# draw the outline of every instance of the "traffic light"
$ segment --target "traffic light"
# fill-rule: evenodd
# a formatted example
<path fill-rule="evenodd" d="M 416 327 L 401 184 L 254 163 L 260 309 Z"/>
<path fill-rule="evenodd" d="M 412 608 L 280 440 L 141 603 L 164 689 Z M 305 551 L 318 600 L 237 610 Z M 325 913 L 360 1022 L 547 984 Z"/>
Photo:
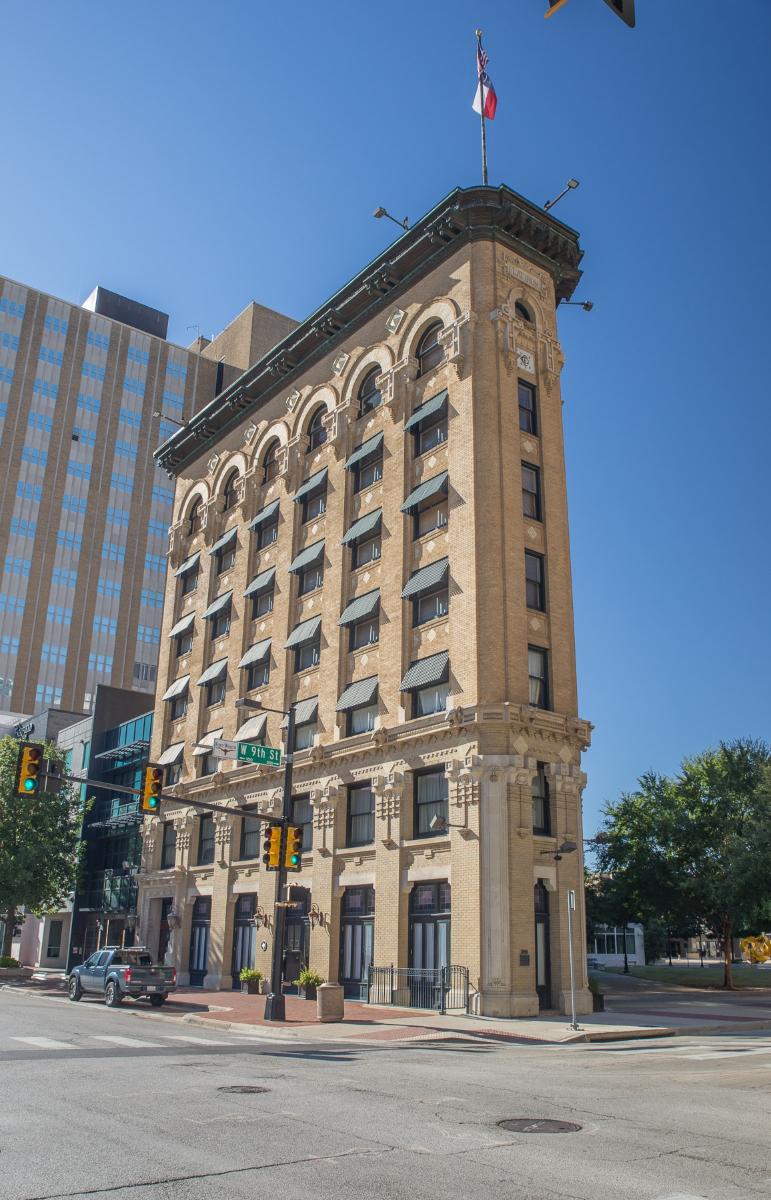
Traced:
<path fill-rule="evenodd" d="M 262 861 L 268 871 L 279 871 L 281 862 L 281 853 L 283 837 L 283 827 L 279 824 L 269 824 L 266 829 L 263 842 L 263 852 Z"/>
<path fill-rule="evenodd" d="M 624 22 L 628 26 L 632 28 L 635 26 L 635 19 L 634 0 L 603 0 Z M 545 18 L 551 17 L 557 10 L 564 6 L 567 0 L 548 0 L 549 6 L 549 10 L 544 14 Z"/>
<path fill-rule="evenodd" d="M 40 784 L 39 775 L 42 768 L 43 754 L 43 747 L 35 743 L 22 742 L 19 747 L 17 764 L 16 783 L 16 794 L 31 796 L 39 791 Z"/>
<path fill-rule="evenodd" d="M 164 780 L 164 768 L 155 764 L 148 764 L 144 770 L 141 800 L 141 809 L 145 812 L 155 813 L 159 812 Z"/>
<path fill-rule="evenodd" d="M 288 826 L 287 831 L 284 865 L 287 871 L 292 871 L 299 872 L 302 867 L 302 853 L 303 831 L 302 827 Z"/>

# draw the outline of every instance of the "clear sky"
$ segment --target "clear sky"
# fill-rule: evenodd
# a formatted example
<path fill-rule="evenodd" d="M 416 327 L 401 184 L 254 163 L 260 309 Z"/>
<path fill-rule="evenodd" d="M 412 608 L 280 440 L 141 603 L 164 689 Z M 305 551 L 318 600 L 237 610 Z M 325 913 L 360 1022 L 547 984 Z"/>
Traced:
<path fill-rule="evenodd" d="M 728 737 L 769 735 L 769 469 L 771 423 L 768 379 L 771 167 L 769 157 L 771 2 L 765 0 L 637 0 L 638 27 L 632 32 L 599 0 L 574 0 L 545 22 L 546 0 L 422 0 L 414 4 L 206 2 L 34 3 L 4 6 L 0 54 L 4 118 L 0 186 L 0 272 L 65 298 L 82 301 L 96 282 L 170 312 L 173 341 L 217 332 L 252 299 L 301 319 L 389 242 L 393 227 L 370 216 L 377 204 L 415 220 L 455 186 L 480 183 L 478 122 L 470 107 L 475 79 L 473 27 L 481 24 L 500 107 L 489 132 L 490 176 L 542 204 L 572 175 L 582 182 L 554 211 L 582 234 L 585 276 L 578 295 L 594 300 L 594 312 L 562 308 L 559 326 L 568 364 L 563 376 L 581 714 L 596 725 L 587 768 L 586 829 L 594 830 L 600 809 L 649 769 L 672 771 L 682 757 Z"/>

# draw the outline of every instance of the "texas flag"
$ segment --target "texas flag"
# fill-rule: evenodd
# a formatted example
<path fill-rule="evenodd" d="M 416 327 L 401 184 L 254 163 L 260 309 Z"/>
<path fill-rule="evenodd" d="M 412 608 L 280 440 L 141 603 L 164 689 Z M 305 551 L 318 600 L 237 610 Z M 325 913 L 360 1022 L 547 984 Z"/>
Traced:
<path fill-rule="evenodd" d="M 497 96 L 491 80 L 486 70 L 488 62 L 488 57 L 481 44 L 481 36 L 477 36 L 477 62 L 478 84 L 472 106 L 473 110 L 491 121 L 495 116 L 497 105 Z"/>

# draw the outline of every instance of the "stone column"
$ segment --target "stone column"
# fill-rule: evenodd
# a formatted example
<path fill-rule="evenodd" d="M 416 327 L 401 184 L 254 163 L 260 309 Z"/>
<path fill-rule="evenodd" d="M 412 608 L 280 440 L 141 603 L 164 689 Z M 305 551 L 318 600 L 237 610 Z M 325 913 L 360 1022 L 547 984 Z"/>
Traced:
<path fill-rule="evenodd" d="M 317 971 L 326 981 L 337 982 L 338 962 L 339 925 L 333 921 L 333 894 L 335 867 L 335 824 L 338 802 L 343 792 L 339 780 L 335 777 L 320 781 L 309 791 L 313 812 L 313 846 L 312 901 L 314 915 L 310 930 L 309 967 Z M 293 882 L 291 874 L 288 882 Z"/>
<path fill-rule="evenodd" d="M 537 771 L 536 758 L 516 756 L 510 775 L 509 792 L 509 840 L 511 889 L 509 899 L 512 945 L 512 973 L 511 1016 L 538 1016 L 539 1004 L 536 988 L 536 967 L 533 862 L 534 864 L 532 783 Z M 540 864 L 535 860 L 536 871 Z"/>
<path fill-rule="evenodd" d="M 214 812 L 213 817 L 215 832 L 215 862 L 213 866 L 213 885 L 207 974 L 204 980 L 204 988 L 231 989 L 230 959 L 233 935 L 233 905 L 230 892 L 230 868 L 235 817 L 221 812 Z"/>
<path fill-rule="evenodd" d="M 405 909 L 408 898 L 401 890 L 401 856 L 399 847 L 401 836 L 401 821 L 405 782 L 404 770 L 383 770 L 373 775 L 371 784 L 375 799 L 375 901 L 373 963 L 377 966 L 406 966 L 408 960 Z"/>
<path fill-rule="evenodd" d="M 571 1007 L 569 958 L 567 928 L 567 893 L 572 888 L 576 893 L 576 908 L 573 914 L 573 947 L 576 995 L 576 1009 L 579 1014 L 591 1012 L 593 1007 L 591 994 L 588 989 L 586 957 L 586 925 L 583 874 L 581 795 L 587 779 L 577 766 L 570 766 L 561 762 L 549 764 L 547 768 L 558 847 L 565 841 L 575 842 L 577 851 L 564 855 L 556 865 L 557 886 L 553 901 L 558 907 L 558 914 L 551 913 L 552 943 L 554 947 L 556 933 L 558 940 L 557 952 L 552 957 L 553 987 L 559 996 L 560 1011 L 567 1014 Z"/>
<path fill-rule="evenodd" d="M 480 790 L 479 827 L 480 831 L 479 854 L 481 967 L 479 1010 L 483 1015 L 506 1017 L 511 1016 L 511 935 L 510 902 L 508 788 L 510 765 L 508 757 L 485 755 L 483 761 L 484 767 L 460 772 L 461 780 L 466 773 Z M 453 894 L 456 889 L 453 877 Z"/>
<path fill-rule="evenodd" d="M 177 968 L 178 976 L 178 983 L 182 986 L 189 984 L 189 968 L 188 964 L 192 913 L 192 904 L 187 902 L 187 897 L 192 837 L 195 821 L 193 810 L 187 809 L 174 818 L 175 836 L 176 840 L 175 881 L 173 908 L 180 920 L 180 925 L 172 931 L 171 964 Z"/>

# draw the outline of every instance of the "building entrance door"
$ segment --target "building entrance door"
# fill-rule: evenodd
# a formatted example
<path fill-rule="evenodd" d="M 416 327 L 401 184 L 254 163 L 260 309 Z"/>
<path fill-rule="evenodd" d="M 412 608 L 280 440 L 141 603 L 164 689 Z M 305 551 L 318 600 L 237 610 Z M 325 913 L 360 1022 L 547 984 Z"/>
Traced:
<path fill-rule="evenodd" d="M 540 1009 L 550 1008 L 551 1003 L 550 939 L 549 892 L 540 880 L 534 887 L 535 929 L 535 953 L 536 987 Z"/>
<path fill-rule="evenodd" d="M 256 928 L 254 921 L 256 894 L 245 894 L 237 896 L 234 917 L 234 936 L 232 960 L 232 984 L 234 989 L 240 988 L 240 971 L 244 968 L 254 968 L 256 944 Z"/>
<path fill-rule="evenodd" d="M 290 902 L 299 906 L 287 909 L 287 917 L 285 929 L 284 960 L 284 983 L 288 986 L 295 986 L 300 971 L 308 965 L 309 939 L 309 923 L 307 915 L 310 908 L 310 890 L 300 886 L 292 886 L 288 889 Z"/>
<path fill-rule="evenodd" d="M 208 970 L 208 956 L 211 915 L 211 897 L 198 896 L 194 903 L 192 918 L 189 961 L 190 986 L 203 986 L 204 980 Z"/>
<path fill-rule="evenodd" d="M 373 954 L 373 943 L 375 895 L 374 887 L 346 888 L 342 902 L 340 965 L 340 978 L 346 999 L 365 1000 L 368 996 L 368 974 Z"/>
<path fill-rule="evenodd" d="M 161 907 L 159 929 L 158 962 L 164 963 L 166 954 L 168 949 L 171 935 L 171 930 L 169 924 L 169 914 L 173 906 L 173 899 L 169 897 L 161 899 Z"/>

